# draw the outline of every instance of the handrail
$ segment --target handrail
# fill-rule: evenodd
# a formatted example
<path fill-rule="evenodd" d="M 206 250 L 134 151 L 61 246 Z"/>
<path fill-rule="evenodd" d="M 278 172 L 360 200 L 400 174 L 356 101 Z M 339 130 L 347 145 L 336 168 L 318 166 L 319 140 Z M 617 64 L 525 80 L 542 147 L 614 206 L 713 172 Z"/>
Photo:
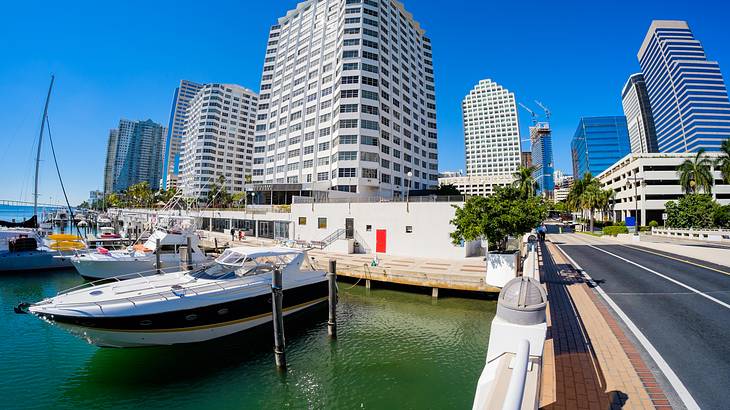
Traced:
<path fill-rule="evenodd" d="M 340 228 L 335 231 L 320 241 L 322 245 L 322 249 L 323 249 L 341 237 L 345 233 L 345 229 L 344 228 Z"/>
<path fill-rule="evenodd" d="M 528 339 L 521 339 L 518 343 L 516 355 L 513 361 L 513 368 L 504 402 L 502 408 L 504 410 L 520 410 L 522 406 L 526 383 L 530 345 Z"/>

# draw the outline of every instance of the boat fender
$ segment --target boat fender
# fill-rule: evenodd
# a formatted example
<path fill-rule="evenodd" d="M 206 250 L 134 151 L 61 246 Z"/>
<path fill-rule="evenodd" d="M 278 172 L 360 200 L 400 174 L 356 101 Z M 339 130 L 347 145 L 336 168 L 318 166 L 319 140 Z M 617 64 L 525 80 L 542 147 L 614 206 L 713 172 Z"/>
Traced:
<path fill-rule="evenodd" d="M 31 304 L 26 302 L 21 302 L 15 307 L 14 308 L 14 312 L 17 314 L 27 314 L 28 312 L 28 308 Z"/>

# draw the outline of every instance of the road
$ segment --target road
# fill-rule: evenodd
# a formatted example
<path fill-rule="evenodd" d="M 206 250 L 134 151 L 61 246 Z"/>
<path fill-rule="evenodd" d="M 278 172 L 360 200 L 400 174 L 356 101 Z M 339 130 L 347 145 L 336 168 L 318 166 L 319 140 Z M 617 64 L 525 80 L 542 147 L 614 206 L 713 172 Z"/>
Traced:
<path fill-rule="evenodd" d="M 710 263 L 681 261 L 684 257 L 630 245 L 624 245 L 583 234 L 551 235 L 551 240 L 559 245 L 600 287 L 639 329 L 682 383 L 673 383 L 674 387 L 684 385 L 691 396 L 688 403 L 693 399 L 703 409 L 730 409 L 730 269 Z"/>

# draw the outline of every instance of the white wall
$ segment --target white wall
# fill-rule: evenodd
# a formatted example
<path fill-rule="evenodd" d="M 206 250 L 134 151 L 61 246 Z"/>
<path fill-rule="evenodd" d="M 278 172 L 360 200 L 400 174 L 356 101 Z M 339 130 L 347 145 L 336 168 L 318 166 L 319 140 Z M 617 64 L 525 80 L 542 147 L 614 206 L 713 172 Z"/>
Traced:
<path fill-rule="evenodd" d="M 384 202 L 382 203 L 334 203 L 296 204 L 292 205 L 292 218 L 293 224 L 290 231 L 294 239 L 310 240 L 321 240 L 337 230 L 345 228 L 345 218 L 354 218 L 355 238 L 368 254 L 376 250 L 376 230 L 386 229 L 386 254 L 396 256 L 453 259 L 465 258 L 468 249 L 478 249 L 478 246 L 452 246 L 449 234 L 456 228 L 448 222 L 454 217 L 454 204 L 462 207 L 463 203 L 429 202 L 422 203 Z M 318 221 L 320 217 L 327 218 L 327 229 L 318 229 Z M 299 217 L 306 217 L 306 225 L 299 225 Z M 406 233 L 406 226 L 412 226 L 412 233 Z M 367 224 L 371 229 L 367 231 Z"/>

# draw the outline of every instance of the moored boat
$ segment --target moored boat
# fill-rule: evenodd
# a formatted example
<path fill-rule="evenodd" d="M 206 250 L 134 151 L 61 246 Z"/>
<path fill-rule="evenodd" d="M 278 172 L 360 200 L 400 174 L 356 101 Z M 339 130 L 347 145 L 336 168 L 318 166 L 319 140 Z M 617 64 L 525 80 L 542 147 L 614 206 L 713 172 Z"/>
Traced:
<path fill-rule="evenodd" d="M 210 261 L 199 247 L 199 239 L 195 232 L 194 225 L 190 218 L 176 217 L 167 217 L 168 226 L 161 223 L 143 244 L 137 244 L 122 250 L 109 250 L 105 247 L 101 247 L 85 252 L 81 252 L 74 256 L 71 261 L 76 269 L 84 278 L 93 280 L 109 278 L 132 274 L 143 276 L 157 275 L 158 270 L 163 273 L 179 271 L 183 265 L 191 265 L 195 267 Z M 190 242 L 190 260 L 188 261 L 188 254 L 186 247 Z M 102 233 L 101 238 L 106 239 L 111 237 L 105 237 Z M 159 254 L 159 267 L 157 264 Z M 130 278 L 133 276 L 124 276 Z"/>
<path fill-rule="evenodd" d="M 278 268 L 282 271 L 284 316 L 326 301 L 328 292 L 326 273 L 315 269 L 311 264 L 305 251 L 287 248 L 236 247 L 227 250 L 211 264 L 204 268 L 189 272 L 179 272 L 101 284 L 90 283 L 34 304 L 20 306 L 16 311 L 26 308 L 31 313 L 61 327 L 93 344 L 104 347 L 135 347 L 199 342 L 225 336 L 271 321 L 271 286 L 273 271 Z"/>

